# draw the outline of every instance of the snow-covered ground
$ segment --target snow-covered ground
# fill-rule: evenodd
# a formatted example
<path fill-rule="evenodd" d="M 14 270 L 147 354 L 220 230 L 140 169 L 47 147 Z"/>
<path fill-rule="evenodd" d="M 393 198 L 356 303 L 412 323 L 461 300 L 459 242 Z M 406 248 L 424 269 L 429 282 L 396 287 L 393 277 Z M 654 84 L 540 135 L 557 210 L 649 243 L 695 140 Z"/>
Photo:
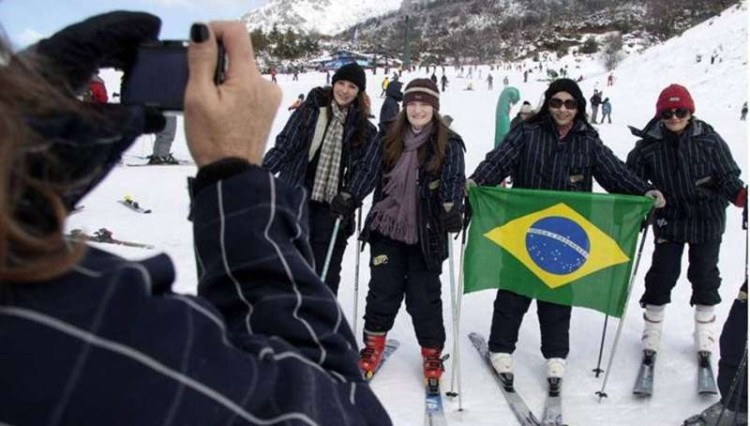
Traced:
<path fill-rule="evenodd" d="M 557 69 L 567 63 L 571 77 L 585 76 L 581 86 L 587 99 L 595 87 L 603 90 L 613 103 L 613 124 L 597 125 L 602 139 L 623 160 L 635 142 L 626 125 L 643 126 L 654 114 L 656 98 L 663 87 L 673 82 L 685 85 L 695 98 L 696 115 L 712 125 L 727 140 L 747 182 L 747 125 L 739 119 L 741 106 L 748 96 L 747 3 L 735 8 L 667 42 L 626 60 L 615 70 L 615 86 L 606 87 L 607 73 L 597 61 L 587 60 L 576 62 L 569 58 L 551 65 Z M 643 290 L 643 278 L 650 264 L 653 242 L 649 235 L 634 287 L 616 359 L 606 388 L 609 397 L 599 402 L 594 393 L 602 387 L 602 377 L 594 377 L 604 316 L 588 309 L 574 309 L 571 327 L 571 347 L 564 387 L 564 410 L 566 423 L 577 425 L 674 425 L 717 400 L 713 397 L 698 397 L 695 391 L 696 376 L 692 334 L 694 312 L 689 305 L 690 285 L 683 273 L 673 294 L 673 303 L 668 307 L 661 352 L 657 365 L 654 395 L 649 399 L 634 398 L 631 393 L 640 354 L 641 311 L 637 302 Z M 84 228 L 91 232 L 105 226 L 121 239 L 147 242 L 170 254 L 177 266 L 177 291 L 195 293 L 196 280 L 185 179 L 196 171 L 194 166 L 117 167 L 108 179 L 82 202 L 85 210 L 71 217 L 67 228 Z M 481 425 L 516 424 L 511 411 L 465 335 L 472 330 L 488 336 L 495 291 L 483 291 L 463 297 L 460 344 L 463 411 L 458 412 L 458 400 L 444 402 L 449 424 Z M 402 309 L 389 336 L 399 339 L 403 344 L 371 384 L 397 425 L 418 425 L 423 423 L 423 395 L 420 354 L 408 314 Z M 468 80 L 456 78 L 452 67 L 447 69 L 450 86 L 441 98 L 441 112 L 454 117 L 453 127 L 465 140 L 468 176 L 493 145 L 495 106 L 506 71 L 494 71 L 495 89 L 489 92 L 484 81 L 474 80 L 474 91 L 462 91 Z M 518 348 L 514 356 L 518 390 L 539 415 L 544 401 L 545 373 L 534 303 L 521 328 Z M 742 280 L 746 234 L 741 229 L 741 211 L 730 205 L 720 261 L 722 303 L 717 307 L 718 325 L 722 325 Z M 306 73 L 295 83 L 286 74 L 278 77 L 285 96 L 273 127 L 272 135 L 278 134 L 291 114 L 285 109 L 298 95 L 326 82 L 324 74 Z M 354 306 L 355 254 L 353 239 L 345 256 L 339 299 L 351 325 Z M 511 83 L 520 89 L 522 99 L 537 103 L 548 83 L 536 80 L 542 73 L 532 73 L 527 84 L 516 70 L 507 72 Z M 367 248 L 361 258 L 358 300 L 358 317 L 363 313 L 369 275 Z M 449 279 L 447 273 L 442 276 L 448 352 L 453 347 Z M 151 154 L 153 135 L 136 141 L 123 163 L 145 163 L 136 157 Z M 376 77 L 368 72 L 368 89 L 376 116 L 382 103 L 379 93 L 382 71 Z M 139 216 L 115 202 L 128 193 L 154 213 Z M 102 245 L 128 258 L 142 258 L 156 253 L 148 250 Z M 181 125 L 172 150 L 178 158 L 189 159 Z M 604 362 L 608 359 L 618 320 L 609 321 Z M 442 386 L 447 390 L 451 388 L 452 363 L 448 363 Z M 115 73 L 106 73 L 111 92 L 117 86 Z M 404 80 L 428 76 L 422 71 L 404 75 Z M 709 59 L 714 51 L 718 56 L 713 66 Z M 481 67 L 484 80 L 490 67 Z M 357 330 L 361 333 L 362 319 L 357 319 Z M 460 244 L 455 242 L 454 253 L 459 254 Z M 369 199 L 363 208 L 369 211 Z M 699 53 L 703 61 L 695 62 Z"/>

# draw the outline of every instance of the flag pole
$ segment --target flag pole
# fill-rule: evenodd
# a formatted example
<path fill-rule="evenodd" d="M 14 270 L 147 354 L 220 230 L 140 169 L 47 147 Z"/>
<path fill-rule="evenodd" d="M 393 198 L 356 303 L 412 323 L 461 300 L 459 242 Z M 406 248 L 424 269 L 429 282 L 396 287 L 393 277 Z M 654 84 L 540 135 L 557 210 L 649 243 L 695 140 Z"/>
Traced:
<path fill-rule="evenodd" d="M 643 233 L 628 287 L 628 292 L 622 317 L 620 319 L 610 355 L 601 389 L 595 393 L 599 398 L 599 403 L 604 398 L 608 396 L 605 391 L 606 386 L 614 359 L 626 316 L 628 308 L 629 301 L 632 293 L 634 281 L 636 276 L 645 242 L 648 234 L 648 230 L 651 225 L 654 209 L 652 208 L 647 217 L 643 226 Z"/>

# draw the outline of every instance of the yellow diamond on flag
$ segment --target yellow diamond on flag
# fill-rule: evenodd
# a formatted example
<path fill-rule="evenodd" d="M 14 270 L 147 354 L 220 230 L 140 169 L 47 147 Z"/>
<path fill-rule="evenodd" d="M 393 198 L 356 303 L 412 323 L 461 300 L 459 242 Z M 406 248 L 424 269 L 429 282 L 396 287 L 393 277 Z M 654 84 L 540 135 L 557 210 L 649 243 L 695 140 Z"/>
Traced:
<path fill-rule="evenodd" d="M 610 237 L 581 215 L 564 203 L 559 204 L 515 219 L 483 235 L 506 250 L 524 265 L 549 287 L 553 289 L 570 283 L 595 272 L 630 260 L 617 243 Z"/>

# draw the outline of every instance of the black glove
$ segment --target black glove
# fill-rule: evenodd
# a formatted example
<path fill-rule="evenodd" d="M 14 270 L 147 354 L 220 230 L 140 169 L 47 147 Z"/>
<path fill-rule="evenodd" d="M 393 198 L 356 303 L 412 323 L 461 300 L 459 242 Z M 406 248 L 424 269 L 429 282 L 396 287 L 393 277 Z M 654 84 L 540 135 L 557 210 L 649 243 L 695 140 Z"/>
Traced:
<path fill-rule="evenodd" d="M 463 218 L 458 206 L 452 203 L 444 204 L 445 210 L 441 213 L 440 218 L 440 222 L 445 232 L 453 233 L 460 232 L 462 228 L 463 224 Z"/>
<path fill-rule="evenodd" d="M 330 209 L 332 217 L 339 217 L 343 219 L 347 219 L 349 217 L 353 214 L 357 207 L 354 197 L 350 194 L 346 192 L 341 192 L 332 199 L 330 203 Z"/>
<path fill-rule="evenodd" d="M 102 180 L 119 160 L 122 153 L 142 134 L 161 130 L 165 123 L 163 115 L 157 110 L 143 107 L 129 107 L 113 104 L 98 105 L 82 103 L 79 109 L 63 108 L 58 112 L 40 116 L 26 116 L 27 125 L 51 146 L 48 151 L 39 155 L 33 154 L 27 155 L 29 171 L 43 180 L 65 184 L 70 190 L 64 195 L 66 205 L 70 209 L 88 192 Z M 133 12 L 113 12 L 91 18 L 68 27 L 28 49 L 41 57 L 43 71 L 40 73 L 55 87 L 78 91 L 87 85 L 95 70 L 101 67 L 117 67 L 127 72 L 134 59 L 138 46 L 145 42 L 156 40 L 160 26 L 160 20 L 153 15 Z M 13 61 L 24 61 L 28 52 L 21 52 Z M 55 169 L 50 171 L 49 154 L 55 158 Z"/>
<path fill-rule="evenodd" d="M 55 83 L 63 83 L 78 93 L 87 85 L 95 71 L 101 68 L 115 68 L 123 71 L 127 74 L 135 58 L 138 46 L 149 41 L 156 41 L 162 24 L 159 18 L 150 14 L 139 12 L 116 11 L 92 17 L 83 21 L 64 28 L 50 37 L 42 40 L 30 48 L 38 54 L 50 59 L 49 68 L 45 68 L 45 75 Z"/>

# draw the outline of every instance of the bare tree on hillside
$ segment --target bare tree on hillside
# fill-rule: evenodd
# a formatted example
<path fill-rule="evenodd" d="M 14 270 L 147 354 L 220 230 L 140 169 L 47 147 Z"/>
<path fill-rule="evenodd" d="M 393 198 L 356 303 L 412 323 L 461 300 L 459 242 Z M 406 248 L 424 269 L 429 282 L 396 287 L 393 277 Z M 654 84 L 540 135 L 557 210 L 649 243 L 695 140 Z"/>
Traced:
<path fill-rule="evenodd" d="M 622 52 L 623 42 L 621 33 L 617 32 L 606 36 L 602 43 L 603 47 L 602 60 L 605 67 L 608 71 L 614 70 L 624 56 Z"/>

